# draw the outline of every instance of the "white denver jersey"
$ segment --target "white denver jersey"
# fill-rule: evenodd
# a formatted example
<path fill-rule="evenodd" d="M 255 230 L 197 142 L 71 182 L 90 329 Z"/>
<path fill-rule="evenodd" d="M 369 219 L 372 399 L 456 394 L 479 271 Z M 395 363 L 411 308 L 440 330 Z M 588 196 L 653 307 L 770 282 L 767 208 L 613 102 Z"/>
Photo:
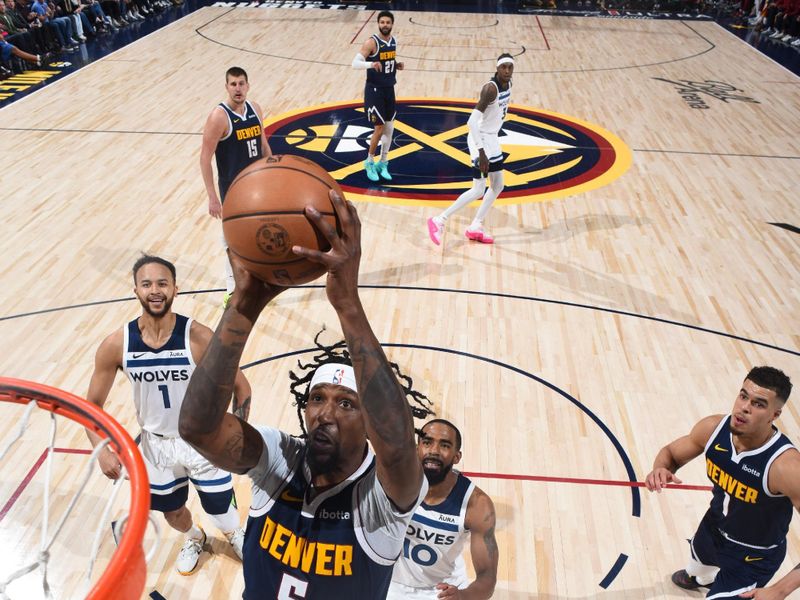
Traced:
<path fill-rule="evenodd" d="M 138 423 L 143 430 L 167 437 L 178 437 L 178 420 L 183 399 L 191 376 L 196 366 L 191 352 L 190 337 L 192 319 L 181 315 L 176 314 L 175 326 L 167 343 L 159 349 L 152 349 L 143 342 L 138 325 L 138 319 L 129 322 L 124 329 L 122 368 L 131 382 Z"/>
<path fill-rule="evenodd" d="M 461 588 L 468 586 L 468 582 L 463 554 L 463 547 L 470 534 L 465 525 L 466 512 L 468 503 L 475 486 L 468 478 L 459 473 L 456 483 L 447 498 L 440 504 L 433 506 L 423 503 L 417 508 L 407 528 L 403 552 L 395 565 L 392 577 L 393 583 L 399 583 L 409 587 L 430 589 L 442 582 Z"/>
<path fill-rule="evenodd" d="M 508 88 L 502 92 L 494 76 L 489 82 L 497 88 L 497 94 L 495 100 L 490 103 L 483 112 L 483 117 L 480 123 L 480 130 L 482 134 L 498 135 L 502 127 L 510 102 L 512 84 L 509 80 Z"/>

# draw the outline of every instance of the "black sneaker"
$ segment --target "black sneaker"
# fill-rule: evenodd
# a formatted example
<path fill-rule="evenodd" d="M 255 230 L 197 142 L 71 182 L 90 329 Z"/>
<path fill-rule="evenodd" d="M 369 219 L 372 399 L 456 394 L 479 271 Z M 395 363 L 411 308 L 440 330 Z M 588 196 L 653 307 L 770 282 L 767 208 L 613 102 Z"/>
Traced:
<path fill-rule="evenodd" d="M 699 584 L 694 576 L 690 576 L 685 570 L 679 570 L 672 574 L 671 579 L 674 584 L 682 589 L 691 590 L 696 590 L 700 588 L 708 588 L 709 585 Z"/>

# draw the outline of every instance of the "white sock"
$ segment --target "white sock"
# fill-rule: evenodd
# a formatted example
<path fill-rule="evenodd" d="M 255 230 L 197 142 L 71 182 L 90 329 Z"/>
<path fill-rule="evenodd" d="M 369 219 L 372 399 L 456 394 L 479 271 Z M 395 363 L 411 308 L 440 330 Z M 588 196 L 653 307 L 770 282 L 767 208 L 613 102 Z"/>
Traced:
<path fill-rule="evenodd" d="M 237 510 L 233 505 L 229 505 L 227 512 L 222 514 L 207 515 L 217 528 L 227 535 L 240 527 L 240 518 Z"/>
<path fill-rule="evenodd" d="M 719 571 L 718 567 L 706 565 L 691 557 L 685 570 L 688 575 L 695 577 L 698 583 L 702 585 L 706 585 L 710 584 L 715 580 L 716 576 Z"/>
<path fill-rule="evenodd" d="M 203 533 L 194 523 L 191 528 L 186 532 L 187 539 L 199 540 L 203 540 Z"/>

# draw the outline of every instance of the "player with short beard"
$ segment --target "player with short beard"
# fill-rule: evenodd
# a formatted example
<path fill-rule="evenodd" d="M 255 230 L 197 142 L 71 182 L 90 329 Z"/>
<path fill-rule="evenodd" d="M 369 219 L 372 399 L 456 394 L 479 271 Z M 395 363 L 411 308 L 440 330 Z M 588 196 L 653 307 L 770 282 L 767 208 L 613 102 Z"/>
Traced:
<path fill-rule="evenodd" d="M 492 500 L 466 477 L 452 468 L 461 461 L 461 433 L 455 425 L 445 419 L 433 419 L 423 426 L 418 438 L 418 455 L 430 487 L 424 501 L 417 509 L 407 530 L 403 554 L 396 564 L 387 600 L 428 600 L 437 599 L 482 600 L 492 597 L 495 588 L 499 556 L 495 535 L 495 513 Z M 468 538 L 476 578 L 473 582 L 468 581 L 462 549 Z"/>
<path fill-rule="evenodd" d="M 216 468 L 178 436 L 178 419 L 185 392 L 196 363 L 205 352 L 212 334 L 209 328 L 188 317 L 171 312 L 177 290 L 175 266 L 170 262 L 157 256 L 143 255 L 133 265 L 134 293 L 142 308 L 142 314 L 108 336 L 98 348 L 87 399 L 102 408 L 106 402 L 118 370 L 125 372 L 131 382 L 138 423 L 142 429 L 140 447 L 147 469 L 151 492 L 150 499 L 151 509 L 162 513 L 171 527 L 187 535 L 176 561 L 179 574 L 188 575 L 195 570 L 207 536 L 200 526 L 195 524 L 186 505 L 190 478 L 198 492 L 203 508 L 211 520 L 225 535 L 241 560 L 244 535 L 236 508 L 231 473 Z M 239 370 L 233 396 L 236 413 L 246 420 L 250 402 L 250 385 Z M 119 458 L 109 445 L 97 456 L 102 472 L 111 479 L 118 479 L 122 473 Z M 93 447 L 102 441 L 96 433 L 86 430 Z"/>

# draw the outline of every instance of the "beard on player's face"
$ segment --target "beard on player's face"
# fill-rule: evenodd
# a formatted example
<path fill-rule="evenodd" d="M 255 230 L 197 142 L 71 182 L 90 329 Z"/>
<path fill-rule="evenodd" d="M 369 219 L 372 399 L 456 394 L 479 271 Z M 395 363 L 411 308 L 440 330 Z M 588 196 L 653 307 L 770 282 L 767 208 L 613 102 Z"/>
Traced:
<path fill-rule="evenodd" d="M 379 29 L 382 35 L 387 36 L 391 33 L 393 27 L 394 26 L 390 24 L 388 25 L 384 25 L 379 27 Z"/>
<path fill-rule="evenodd" d="M 424 458 L 422 462 L 424 473 L 428 481 L 429 485 L 435 485 L 441 483 L 447 476 L 453 468 L 453 463 L 445 465 L 439 458 L 430 456 Z"/>
<path fill-rule="evenodd" d="M 151 293 L 142 298 L 143 297 L 138 297 L 144 311 L 151 317 L 157 318 L 169 313 L 175 296 L 168 296 L 164 294 Z M 156 302 L 160 303 L 160 307 L 155 309 L 150 306 L 151 302 Z"/>

